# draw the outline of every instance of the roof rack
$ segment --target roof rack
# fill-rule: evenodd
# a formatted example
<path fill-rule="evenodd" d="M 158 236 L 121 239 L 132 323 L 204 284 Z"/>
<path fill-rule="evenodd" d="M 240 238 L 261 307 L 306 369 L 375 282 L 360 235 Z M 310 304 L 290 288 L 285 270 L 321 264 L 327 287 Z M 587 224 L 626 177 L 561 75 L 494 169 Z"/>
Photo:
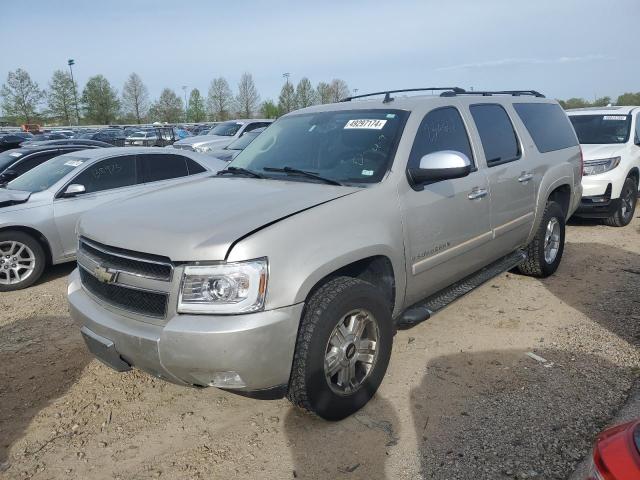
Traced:
<path fill-rule="evenodd" d="M 382 103 L 390 103 L 393 99 L 390 94 L 397 93 L 427 91 L 445 91 L 442 95 L 445 93 L 450 93 L 451 95 L 467 93 L 464 89 L 457 87 L 429 87 L 425 88 L 403 89 L 377 92 L 353 96 L 343 98 L 339 102 L 348 102 L 355 99 L 381 95 L 386 95 Z"/>
<path fill-rule="evenodd" d="M 528 95 L 537 97 L 542 98 L 546 98 L 544 95 L 537 91 L 533 90 L 514 90 L 492 91 L 466 91 L 448 91 L 441 93 L 441 97 L 446 97 L 460 95 L 479 95 L 483 96 L 500 95 L 510 95 L 515 96 Z"/>

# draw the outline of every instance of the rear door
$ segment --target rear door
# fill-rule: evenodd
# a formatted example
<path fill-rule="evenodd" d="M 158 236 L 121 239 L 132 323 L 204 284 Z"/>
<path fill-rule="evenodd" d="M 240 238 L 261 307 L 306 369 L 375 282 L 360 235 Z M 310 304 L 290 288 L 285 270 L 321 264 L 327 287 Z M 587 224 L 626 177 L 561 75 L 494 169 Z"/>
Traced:
<path fill-rule="evenodd" d="M 438 151 L 451 150 L 465 154 L 474 165 L 474 170 L 466 177 L 442 181 L 426 185 L 421 189 L 408 188 L 400 196 L 404 213 L 407 273 L 408 277 L 406 296 L 406 301 L 411 304 L 471 273 L 487 263 L 487 244 L 491 241 L 489 185 L 485 170 L 478 166 L 462 116 L 457 108 L 449 106 L 433 110 L 426 114 L 419 127 L 410 155 L 408 167 L 417 166 L 424 155 Z"/>
<path fill-rule="evenodd" d="M 54 217 L 65 255 L 74 255 L 77 241 L 75 233 L 75 228 L 80 215 L 98 206 L 110 201 L 130 195 L 136 191 L 139 182 L 135 155 L 122 155 L 101 160 L 93 163 L 76 175 L 58 194 L 54 202 Z M 85 193 L 69 198 L 62 197 L 62 193 L 69 184 L 82 184 L 86 189 Z"/>
<path fill-rule="evenodd" d="M 494 259 L 511 252 L 525 241 L 530 231 L 534 219 L 535 199 L 535 169 L 531 158 L 523 153 L 520 140 L 513 125 L 513 121 L 504 106 L 496 103 L 470 104 L 469 109 L 477 130 L 486 164 L 491 196 L 491 228 L 495 234 L 491 247 L 491 254 Z"/>

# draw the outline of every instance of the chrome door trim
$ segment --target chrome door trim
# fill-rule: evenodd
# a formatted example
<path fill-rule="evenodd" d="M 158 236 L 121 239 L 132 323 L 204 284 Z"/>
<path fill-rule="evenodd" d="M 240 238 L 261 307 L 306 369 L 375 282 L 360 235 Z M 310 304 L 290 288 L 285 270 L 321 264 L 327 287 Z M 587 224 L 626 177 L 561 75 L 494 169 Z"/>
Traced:
<path fill-rule="evenodd" d="M 534 218 L 534 212 L 530 212 L 526 214 L 514 219 L 499 226 L 493 229 L 494 237 L 498 237 L 504 234 L 521 226 Z"/>
<path fill-rule="evenodd" d="M 474 249 L 490 241 L 494 238 L 493 231 L 489 231 L 467 240 L 459 244 L 449 248 L 432 256 L 425 258 L 413 263 L 412 268 L 413 275 L 417 275 L 425 271 L 449 260 L 452 258 Z"/>

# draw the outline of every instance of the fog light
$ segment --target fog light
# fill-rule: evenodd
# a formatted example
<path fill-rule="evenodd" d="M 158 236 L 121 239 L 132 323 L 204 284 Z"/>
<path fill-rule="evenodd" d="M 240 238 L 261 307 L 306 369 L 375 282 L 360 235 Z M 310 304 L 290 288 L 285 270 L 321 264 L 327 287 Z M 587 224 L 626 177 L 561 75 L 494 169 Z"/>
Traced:
<path fill-rule="evenodd" d="M 246 385 L 238 373 L 231 371 L 225 372 L 216 372 L 213 376 L 213 378 L 208 385 L 220 388 L 242 388 L 246 386 Z"/>

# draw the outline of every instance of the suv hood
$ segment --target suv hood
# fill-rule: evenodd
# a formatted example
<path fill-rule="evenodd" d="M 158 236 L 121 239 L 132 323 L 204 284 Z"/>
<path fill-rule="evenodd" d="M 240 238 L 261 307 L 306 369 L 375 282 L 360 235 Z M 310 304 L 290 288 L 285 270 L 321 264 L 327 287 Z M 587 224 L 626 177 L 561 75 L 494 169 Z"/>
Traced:
<path fill-rule="evenodd" d="M 626 144 L 580 144 L 583 154 L 585 160 L 601 159 L 613 157 L 622 155 L 625 145 Z"/>
<path fill-rule="evenodd" d="M 305 182 L 253 179 L 249 178 L 210 177 L 200 180 L 172 186 L 99 207 L 81 217 L 79 224 L 80 234 L 103 244 L 139 252 L 165 256 L 174 261 L 207 261 L 224 260 L 233 243 L 246 235 L 282 219 L 318 205 L 360 191 L 358 187 L 345 187 Z"/>
<path fill-rule="evenodd" d="M 217 135 L 199 135 L 201 136 L 188 137 L 178 141 L 174 143 L 178 144 L 187 145 L 191 145 L 203 143 L 207 143 L 215 141 L 219 141 L 228 140 L 230 141 L 234 139 L 234 137 L 223 136 Z"/>
<path fill-rule="evenodd" d="M 11 190 L 3 188 L 0 191 L 0 208 L 24 203 L 28 201 L 32 193 L 27 191 Z"/>

